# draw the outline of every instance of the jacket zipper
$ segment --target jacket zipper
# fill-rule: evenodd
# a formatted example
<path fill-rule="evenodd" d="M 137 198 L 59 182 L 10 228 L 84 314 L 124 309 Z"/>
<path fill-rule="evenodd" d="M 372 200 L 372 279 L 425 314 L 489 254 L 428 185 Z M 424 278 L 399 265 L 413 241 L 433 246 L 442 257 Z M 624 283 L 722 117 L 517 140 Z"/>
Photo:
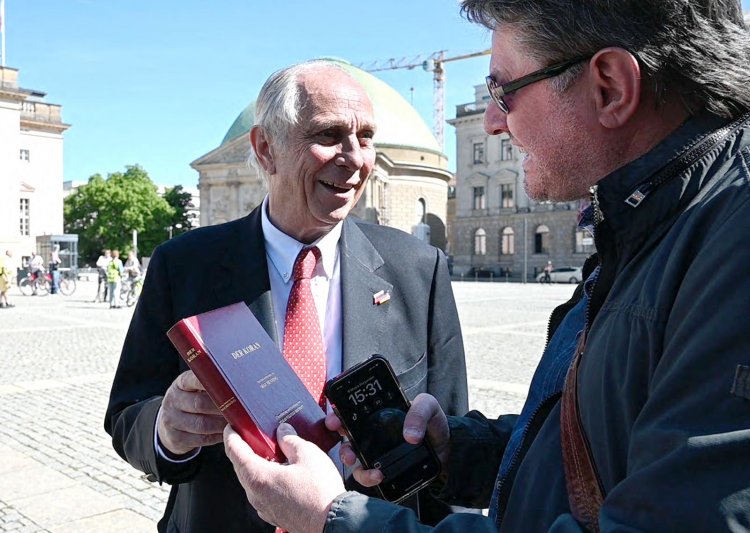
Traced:
<path fill-rule="evenodd" d="M 506 475 L 501 478 L 497 483 L 496 489 L 498 494 L 498 517 L 501 522 L 505 509 L 505 496 L 502 492 L 506 481 L 517 466 L 518 458 L 523 448 L 530 429 L 535 421 L 536 417 L 541 410 L 547 406 L 548 402 L 559 399 L 563 392 L 558 392 L 547 397 L 540 402 L 529 418 L 529 422 L 524 429 L 521 438 L 520 444 L 516 450 L 510 462 Z M 594 217 L 594 222 L 592 230 L 595 243 L 597 234 L 596 228 L 604 220 L 604 216 L 601 210 L 598 198 L 598 185 L 593 185 L 590 189 L 591 201 Z M 583 338 L 585 340 L 590 322 L 591 304 L 590 298 L 586 304 L 584 316 L 585 321 L 582 333 Z M 600 270 L 600 265 L 591 275 L 592 279 L 589 293 L 593 294 Z M 554 311 L 548 320 L 547 329 L 547 338 L 545 346 L 545 351 L 549 344 L 551 337 L 551 329 Z M 583 350 L 583 344 L 578 347 Z M 598 263 L 601 265 L 601 258 Z M 573 357 L 577 355 L 574 352 Z"/>
<path fill-rule="evenodd" d="M 592 232 L 594 240 L 596 240 L 596 226 L 600 224 L 604 219 L 603 213 L 600 207 L 597 193 L 598 185 L 594 185 L 589 189 L 594 218 Z M 553 321 L 556 317 L 555 309 L 548 319 L 546 331 L 546 337 L 545 350 L 547 347 L 552 335 L 552 325 Z M 565 314 L 570 310 L 571 309 L 566 309 Z M 581 280 L 584 282 L 587 280 Z"/>
<path fill-rule="evenodd" d="M 750 114 L 745 114 L 729 124 L 698 140 L 692 147 L 688 147 L 684 152 L 670 163 L 653 178 L 649 178 L 646 182 L 639 186 L 625 199 L 625 203 L 634 208 L 638 207 L 647 196 L 657 188 L 680 174 L 683 170 L 704 157 L 707 153 L 736 132 L 750 118 Z"/>
<path fill-rule="evenodd" d="M 505 510 L 505 505 L 501 505 L 502 499 L 504 499 L 502 492 L 506 480 L 515 469 L 517 464 L 518 458 L 523 447 L 530 429 L 532 426 L 538 413 L 552 400 L 556 400 L 561 396 L 561 392 L 557 392 L 547 397 L 539 403 L 537 407 L 532 413 L 529 419 L 529 423 L 524 428 L 519 445 L 516 450 L 510 462 L 506 475 L 501 478 L 496 487 L 498 495 L 498 510 L 502 509 L 503 513 L 498 513 L 498 517 L 501 521 Z"/>
<path fill-rule="evenodd" d="M 598 194 L 598 184 L 591 187 L 592 204 L 594 211 L 594 224 L 592 230 L 595 246 L 598 234 L 597 229 L 604 220 L 604 216 L 599 203 Z M 584 315 L 584 329 L 582 333 L 583 338 L 580 347 L 581 352 L 585 346 L 585 342 L 591 323 L 591 298 L 588 298 Z M 593 296 L 601 269 L 602 257 L 601 253 L 597 256 L 599 257 L 598 266 L 592 274 L 589 293 Z M 596 250 L 600 250 L 599 245 Z"/>

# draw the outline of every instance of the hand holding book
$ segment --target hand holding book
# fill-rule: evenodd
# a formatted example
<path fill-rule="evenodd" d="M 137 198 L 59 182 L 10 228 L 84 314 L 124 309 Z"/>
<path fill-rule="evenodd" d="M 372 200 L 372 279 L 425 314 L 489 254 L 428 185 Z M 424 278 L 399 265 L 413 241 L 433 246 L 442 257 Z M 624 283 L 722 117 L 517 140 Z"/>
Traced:
<path fill-rule="evenodd" d="M 224 417 L 258 455 L 270 460 L 283 461 L 284 457 L 276 441 L 276 430 L 280 423 L 289 422 L 301 437 L 313 442 L 326 452 L 338 442 L 339 436 L 325 428 L 324 422 L 325 414 L 284 358 L 268 335 L 244 303 L 240 302 L 235 304 L 180 320 L 167 332 L 168 336 Z"/>
<path fill-rule="evenodd" d="M 198 448 L 219 443 L 222 439 L 222 433 L 227 421 L 215 405 L 193 371 L 186 371 L 179 375 L 166 392 L 162 402 L 157 426 L 158 438 L 163 451 L 172 459 L 177 460 Z"/>

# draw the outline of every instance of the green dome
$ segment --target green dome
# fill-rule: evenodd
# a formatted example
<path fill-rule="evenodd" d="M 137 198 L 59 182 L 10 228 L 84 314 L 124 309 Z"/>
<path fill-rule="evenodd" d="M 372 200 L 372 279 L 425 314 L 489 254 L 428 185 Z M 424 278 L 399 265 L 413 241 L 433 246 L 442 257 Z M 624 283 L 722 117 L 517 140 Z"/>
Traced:
<path fill-rule="evenodd" d="M 432 132 L 415 109 L 396 91 L 386 83 L 369 73 L 356 67 L 345 61 L 338 59 L 325 58 L 339 64 L 365 88 L 373 104 L 378 129 L 375 137 L 376 145 L 400 146 L 421 149 L 441 153 L 442 150 Z M 248 132 L 254 123 L 255 102 L 253 100 L 239 115 L 229 129 L 222 142 L 224 144 Z"/>
<path fill-rule="evenodd" d="M 253 101 L 243 110 L 235 120 L 222 141 L 222 145 L 237 138 L 245 133 L 249 132 L 254 123 L 255 101 Z"/>

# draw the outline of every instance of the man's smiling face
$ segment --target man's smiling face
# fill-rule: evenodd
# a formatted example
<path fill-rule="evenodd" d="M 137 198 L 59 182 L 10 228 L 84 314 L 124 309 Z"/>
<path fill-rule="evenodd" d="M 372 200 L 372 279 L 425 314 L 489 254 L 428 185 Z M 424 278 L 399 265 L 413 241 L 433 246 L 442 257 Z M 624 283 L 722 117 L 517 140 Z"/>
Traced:
<path fill-rule="evenodd" d="M 367 180 L 374 166 L 375 154 L 373 139 L 375 127 L 372 105 L 364 89 L 354 80 L 339 69 L 325 67 L 302 73 L 298 78 L 300 106 L 298 125 L 292 127 L 285 142 L 272 142 L 272 149 L 275 171 L 271 173 L 269 187 L 269 218 L 282 231 L 302 242 L 309 243 L 323 235 L 346 217 L 362 195 Z"/>

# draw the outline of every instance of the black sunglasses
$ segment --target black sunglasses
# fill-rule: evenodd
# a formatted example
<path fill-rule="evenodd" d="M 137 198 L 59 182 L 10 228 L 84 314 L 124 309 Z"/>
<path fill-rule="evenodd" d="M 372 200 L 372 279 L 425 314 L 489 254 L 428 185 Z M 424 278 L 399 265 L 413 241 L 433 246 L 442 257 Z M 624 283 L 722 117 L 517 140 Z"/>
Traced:
<path fill-rule="evenodd" d="M 568 60 L 543 68 L 502 85 L 497 83 L 491 75 L 486 77 L 486 82 L 489 93 L 493 100 L 503 112 L 507 114 L 509 110 L 508 106 L 503 97 L 528 85 L 553 77 L 558 76 L 571 67 L 581 62 L 590 58 L 592 56 L 581 56 Z"/>

